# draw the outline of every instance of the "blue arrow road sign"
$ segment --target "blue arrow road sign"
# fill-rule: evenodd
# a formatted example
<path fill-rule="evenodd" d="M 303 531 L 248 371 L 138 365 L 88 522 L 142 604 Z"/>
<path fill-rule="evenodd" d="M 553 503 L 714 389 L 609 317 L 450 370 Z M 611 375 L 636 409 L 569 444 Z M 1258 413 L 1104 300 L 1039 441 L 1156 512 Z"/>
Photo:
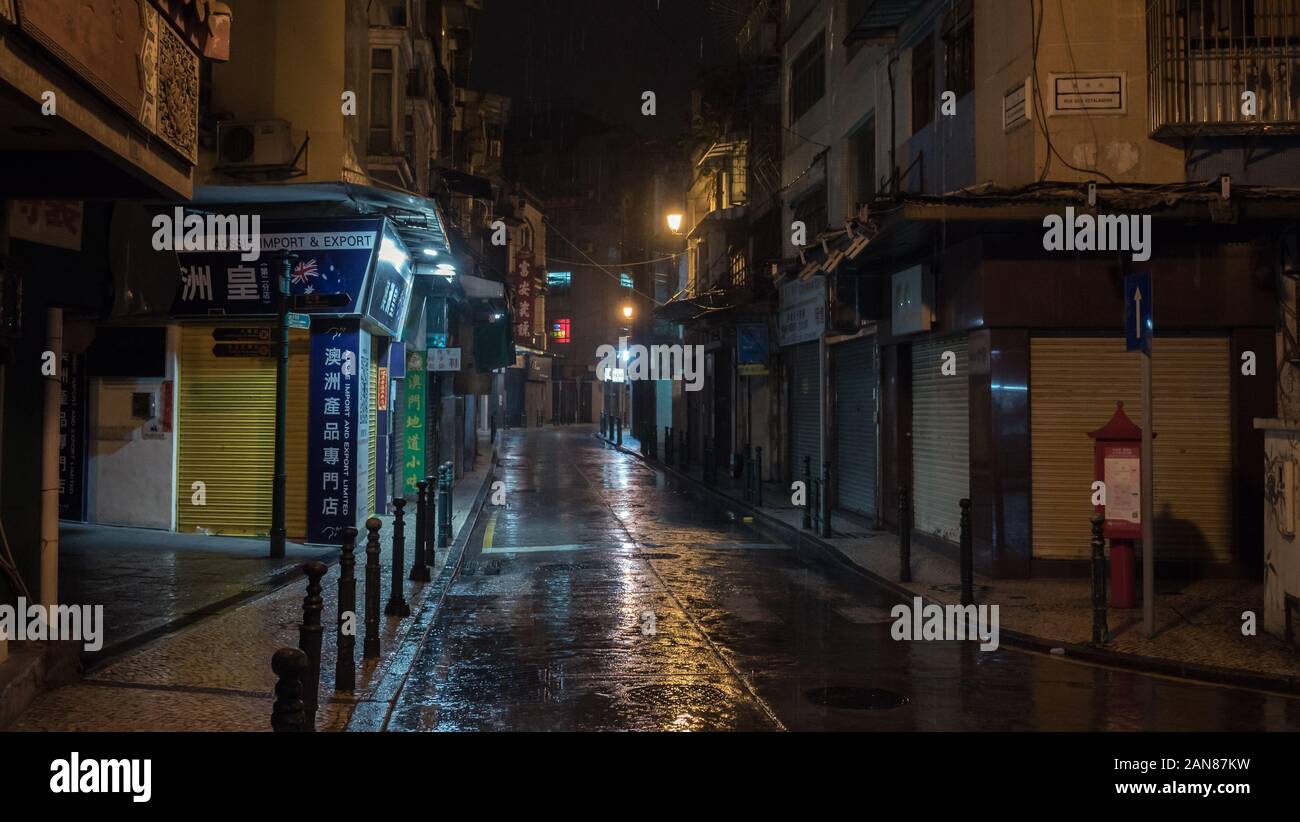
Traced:
<path fill-rule="evenodd" d="M 1144 271 L 1126 275 L 1124 279 L 1125 297 L 1125 313 L 1124 320 L 1127 351 L 1141 351 L 1147 355 L 1151 354 L 1151 340 L 1153 335 L 1152 308 L 1153 303 L 1150 272 Z"/>

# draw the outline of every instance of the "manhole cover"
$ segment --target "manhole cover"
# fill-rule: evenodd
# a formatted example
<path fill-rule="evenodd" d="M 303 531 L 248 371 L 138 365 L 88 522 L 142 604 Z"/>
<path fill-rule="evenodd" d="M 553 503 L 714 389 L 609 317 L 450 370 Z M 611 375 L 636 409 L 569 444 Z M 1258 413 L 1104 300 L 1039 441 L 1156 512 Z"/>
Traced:
<path fill-rule="evenodd" d="M 648 552 L 640 554 L 641 558 L 652 560 L 670 560 L 678 558 L 679 555 L 673 553 L 659 552 Z"/>
<path fill-rule="evenodd" d="M 804 695 L 811 703 L 827 707 L 855 710 L 882 710 L 896 708 L 909 703 L 907 697 L 891 691 L 873 688 L 834 686 L 809 690 Z"/>
<path fill-rule="evenodd" d="M 657 684 L 637 687 L 629 690 L 629 696 L 634 703 L 664 707 L 716 706 L 725 702 L 725 694 L 714 686 L 689 684 Z"/>

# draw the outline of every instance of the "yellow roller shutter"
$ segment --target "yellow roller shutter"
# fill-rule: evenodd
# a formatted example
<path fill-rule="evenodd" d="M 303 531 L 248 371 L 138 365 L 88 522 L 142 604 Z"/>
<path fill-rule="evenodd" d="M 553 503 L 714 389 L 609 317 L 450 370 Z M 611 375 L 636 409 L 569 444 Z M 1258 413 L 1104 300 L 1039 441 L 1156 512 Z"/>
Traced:
<path fill-rule="evenodd" d="M 306 539 L 307 521 L 307 461 L 309 402 L 310 335 L 306 330 L 290 329 L 290 356 L 286 413 L 286 535 L 289 540 L 302 541 Z"/>
<path fill-rule="evenodd" d="M 969 497 L 969 379 L 967 339 L 963 336 L 917 342 L 912 349 L 912 422 L 914 527 L 920 532 L 954 542 L 958 541 L 960 534 L 960 499 Z M 955 355 L 956 374 L 946 376 L 942 370 L 944 354 L 950 351 Z"/>
<path fill-rule="evenodd" d="M 1157 558 L 1226 561 L 1232 557 L 1233 526 L 1232 449 L 1228 338 L 1157 338 L 1153 342 L 1154 470 Z M 1140 425 L 1142 418 L 1139 354 L 1126 353 L 1123 338 L 1036 338 L 1031 341 L 1031 404 L 1033 557 L 1045 559 L 1082 559 L 1089 556 L 1090 485 L 1094 479 L 1093 442 L 1085 433 L 1103 425 L 1114 412 L 1116 401 L 1124 401 L 1126 415 Z"/>
<path fill-rule="evenodd" d="M 368 407 L 368 430 L 370 434 L 370 441 L 368 445 L 368 473 L 369 479 L 367 497 L 367 516 L 377 514 L 377 455 L 379 438 L 378 433 L 378 361 L 373 357 L 373 350 L 370 362 L 370 369 Z"/>
<path fill-rule="evenodd" d="M 275 399 L 275 361 L 269 358 L 217 357 L 213 354 L 213 325 L 183 327 L 179 384 L 177 397 L 178 465 L 177 523 L 179 531 L 235 535 L 267 535 L 270 521 Z M 194 505 L 194 482 L 204 483 L 204 505 Z M 257 323 L 240 323 L 243 328 Z"/>

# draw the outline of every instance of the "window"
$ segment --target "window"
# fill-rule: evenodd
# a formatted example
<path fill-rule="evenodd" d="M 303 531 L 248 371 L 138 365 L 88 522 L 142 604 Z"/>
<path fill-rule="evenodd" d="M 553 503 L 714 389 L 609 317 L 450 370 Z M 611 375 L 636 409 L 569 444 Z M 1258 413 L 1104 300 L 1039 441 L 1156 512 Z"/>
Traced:
<path fill-rule="evenodd" d="M 973 90 L 974 82 L 974 18 L 970 11 L 970 3 L 966 2 L 952 12 L 945 23 L 945 90 L 954 92 L 958 100 Z"/>
<path fill-rule="evenodd" d="M 809 245 L 828 226 L 827 189 L 825 183 L 821 183 L 804 195 L 795 200 L 792 205 L 794 221 L 802 221 L 806 226 Z"/>
<path fill-rule="evenodd" d="M 620 286 L 624 288 L 630 289 L 634 288 L 634 284 L 632 274 L 625 272 L 619 274 Z"/>
<path fill-rule="evenodd" d="M 825 83 L 824 34 L 819 34 L 794 60 L 791 67 L 790 88 L 790 101 L 791 123 L 795 122 L 823 97 Z"/>
<path fill-rule="evenodd" d="M 934 47 L 932 38 L 928 36 L 912 49 L 912 133 L 921 130 L 933 120 L 935 113 L 935 80 Z"/>
<path fill-rule="evenodd" d="M 730 282 L 732 286 L 740 287 L 745 285 L 747 270 L 746 260 L 744 250 L 733 246 L 729 251 L 729 266 Z"/>
<path fill-rule="evenodd" d="M 870 117 L 850 138 L 851 148 L 852 178 L 854 182 L 854 202 L 855 208 L 873 199 L 876 190 L 875 159 L 875 126 L 874 117 Z"/>
<path fill-rule="evenodd" d="M 568 318 L 556 319 L 552 324 L 551 329 L 551 338 L 558 344 L 566 344 L 571 342 L 571 320 Z"/>
<path fill-rule="evenodd" d="M 394 53 L 392 49 L 371 49 L 370 119 L 369 152 L 373 154 L 388 154 L 393 152 L 394 98 Z"/>
<path fill-rule="evenodd" d="M 570 286 L 572 277 L 571 272 L 547 272 L 547 284 L 553 294 L 559 296 L 567 293 Z"/>

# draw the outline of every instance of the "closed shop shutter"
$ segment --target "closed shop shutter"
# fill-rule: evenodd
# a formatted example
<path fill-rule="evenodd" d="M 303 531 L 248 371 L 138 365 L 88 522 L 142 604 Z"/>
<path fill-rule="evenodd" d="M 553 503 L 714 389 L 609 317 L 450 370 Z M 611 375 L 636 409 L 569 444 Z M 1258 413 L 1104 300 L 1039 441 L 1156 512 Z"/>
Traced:
<path fill-rule="evenodd" d="M 831 351 L 834 398 L 835 460 L 833 467 L 838 506 L 867 516 L 875 517 L 876 441 L 876 421 L 874 353 L 875 337 L 868 337 L 833 346 Z"/>
<path fill-rule="evenodd" d="M 914 526 L 917 531 L 954 542 L 959 540 L 960 516 L 959 500 L 969 496 L 969 375 L 966 338 L 962 336 L 919 342 L 912 346 L 912 422 Z M 944 353 L 950 351 L 955 355 L 956 375 L 944 375 L 942 371 Z"/>
<path fill-rule="evenodd" d="M 377 515 L 377 487 L 378 445 L 379 441 L 378 430 L 378 361 L 371 356 L 370 367 L 368 407 L 368 430 L 370 434 L 370 440 L 368 444 L 368 472 L 369 480 L 367 494 L 367 516 Z"/>
<path fill-rule="evenodd" d="M 1159 560 L 1230 561 L 1233 550 L 1232 438 L 1229 345 L 1228 338 L 1163 338 L 1153 341 L 1154 445 L 1154 510 L 1156 517 L 1156 549 Z M 1139 355 L 1126 352 L 1123 338 L 1036 338 L 1031 341 L 1031 403 L 1033 557 L 1043 559 L 1086 559 L 1090 554 L 1091 484 L 1094 480 L 1094 445 L 1086 433 L 1104 425 L 1114 413 L 1117 401 L 1123 401 L 1125 413 L 1140 426 L 1143 414 Z"/>
<path fill-rule="evenodd" d="M 804 457 L 811 457 L 811 467 L 814 479 L 821 476 L 820 438 L 821 432 L 820 416 L 822 401 L 822 393 L 819 378 L 819 343 L 815 341 L 792 346 L 788 350 L 791 360 L 790 424 L 791 434 L 791 472 L 795 480 L 803 479 Z"/>
<path fill-rule="evenodd" d="M 272 358 L 216 357 L 213 353 L 213 325 L 183 327 L 177 408 L 178 463 L 177 526 L 179 531 L 235 535 L 267 535 L 270 522 L 274 432 L 276 364 Z M 193 483 L 202 481 L 206 496 L 203 505 L 193 505 Z"/>

